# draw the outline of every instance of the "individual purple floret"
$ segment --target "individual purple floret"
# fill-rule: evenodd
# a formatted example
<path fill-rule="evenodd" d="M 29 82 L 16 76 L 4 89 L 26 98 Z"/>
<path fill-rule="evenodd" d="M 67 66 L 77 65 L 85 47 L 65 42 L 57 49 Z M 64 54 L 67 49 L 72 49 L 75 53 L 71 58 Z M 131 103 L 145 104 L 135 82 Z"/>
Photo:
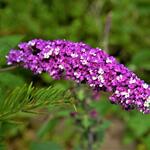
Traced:
<path fill-rule="evenodd" d="M 37 74 L 44 72 L 48 72 L 50 76 L 51 76 L 55 79 L 60 79 L 62 76 L 66 79 L 73 80 L 79 83 L 86 83 L 90 86 L 95 90 L 100 91 L 106 91 L 112 93 L 109 99 L 112 103 L 121 105 L 124 109 L 129 110 L 136 108 L 141 112 L 146 113 L 150 113 L 150 85 L 146 84 L 143 80 L 139 79 L 136 75 L 122 64 L 118 63 L 114 57 L 110 56 L 104 51 L 98 48 L 93 48 L 88 45 L 81 42 L 74 42 L 63 40 L 46 41 L 41 39 L 35 39 L 28 42 L 25 42 L 18 45 L 19 50 L 11 50 L 7 56 L 8 64 L 11 65 L 19 64 Z"/>

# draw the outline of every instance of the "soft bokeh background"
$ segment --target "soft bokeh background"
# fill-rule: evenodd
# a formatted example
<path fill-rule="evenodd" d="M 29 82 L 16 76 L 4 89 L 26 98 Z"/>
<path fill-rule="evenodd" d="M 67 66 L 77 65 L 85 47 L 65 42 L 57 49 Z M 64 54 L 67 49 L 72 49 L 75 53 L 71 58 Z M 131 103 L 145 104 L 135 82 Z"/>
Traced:
<path fill-rule="evenodd" d="M 0 0 L 0 68 L 6 67 L 5 55 L 9 52 L 10 48 L 14 47 L 21 41 L 29 40 L 33 38 L 56 39 L 65 39 L 75 41 L 82 41 L 94 47 L 99 47 L 104 49 L 110 54 L 116 57 L 120 62 L 124 64 L 136 73 L 140 77 L 148 83 L 150 83 L 150 18 L 150 0 L 73 0 Z M 74 118 L 70 117 L 70 112 L 74 111 L 74 107 L 64 105 L 62 106 L 55 106 L 46 113 L 38 115 L 29 114 L 19 118 L 13 118 L 20 123 L 6 121 L 0 122 L 0 140 L 1 142 L 0 149 L 2 149 L 7 145 L 6 149 L 13 150 L 63 150 L 80 150 L 80 137 L 81 131 L 74 122 Z M 150 115 L 143 115 L 136 111 L 130 112 L 125 112 L 120 108 L 109 103 L 107 96 L 103 95 L 100 101 L 95 101 L 91 102 L 91 107 L 98 112 L 98 116 L 104 117 L 104 119 L 110 122 L 105 124 L 106 128 L 103 141 L 99 138 L 102 150 L 150 150 Z M 30 72 L 20 68 L 9 71 L 0 73 L 0 100 L 2 100 L 7 91 L 13 90 L 16 86 L 21 86 L 26 83 L 28 84 L 32 81 L 36 87 L 48 86 L 54 84 L 66 88 L 67 83 L 64 81 L 53 81 L 46 73 L 39 76 L 35 76 Z M 86 95 L 84 92 L 82 86 L 76 89 L 79 100 Z M 88 124 L 85 119 L 85 126 Z"/>

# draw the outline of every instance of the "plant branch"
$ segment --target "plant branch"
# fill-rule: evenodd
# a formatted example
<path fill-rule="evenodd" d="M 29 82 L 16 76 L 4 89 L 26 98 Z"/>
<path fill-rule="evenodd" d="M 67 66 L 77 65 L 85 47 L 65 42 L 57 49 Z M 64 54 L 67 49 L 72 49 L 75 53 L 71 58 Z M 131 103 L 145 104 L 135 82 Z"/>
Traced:
<path fill-rule="evenodd" d="M 93 150 L 93 145 L 94 141 L 93 132 L 92 133 L 91 128 L 89 128 L 88 131 L 88 150 Z"/>
<path fill-rule="evenodd" d="M 19 66 L 9 66 L 11 67 L 1 68 L 0 67 L 0 72 L 3 72 L 12 70 L 17 68 Z"/>
<path fill-rule="evenodd" d="M 1 100 L 0 111 L 0 121 L 7 119 L 11 119 L 12 118 L 19 113 L 24 112 L 33 112 L 31 111 L 36 110 L 39 108 L 45 108 L 51 105 L 52 106 L 60 106 L 63 104 L 71 104 L 71 102 L 70 102 L 72 97 L 69 91 L 65 89 L 61 89 L 61 90 L 56 86 L 46 88 L 36 89 L 30 84 L 29 86 L 25 85 L 24 86 L 15 88 L 11 93 L 4 97 L 5 98 Z"/>

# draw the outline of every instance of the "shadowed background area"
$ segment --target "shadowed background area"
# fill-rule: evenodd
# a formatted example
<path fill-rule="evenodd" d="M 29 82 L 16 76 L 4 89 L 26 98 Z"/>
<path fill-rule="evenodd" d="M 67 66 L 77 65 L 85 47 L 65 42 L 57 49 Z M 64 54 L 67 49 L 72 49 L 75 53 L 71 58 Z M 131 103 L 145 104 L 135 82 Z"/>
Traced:
<path fill-rule="evenodd" d="M 116 106 L 109 103 L 107 93 L 102 93 L 100 97 L 96 97 L 91 94 L 92 92 L 83 85 L 78 86 L 71 82 L 62 80 L 58 81 L 52 80 L 47 74 L 37 75 L 33 75 L 30 71 L 20 68 L 10 70 L 6 71 L 1 68 L 7 67 L 5 57 L 11 48 L 15 48 L 18 43 L 22 41 L 27 41 L 36 38 L 40 38 L 52 40 L 55 39 L 64 39 L 74 41 L 82 41 L 94 47 L 99 47 L 105 50 L 111 55 L 115 56 L 118 60 L 132 70 L 142 79 L 150 84 L 150 32 L 149 28 L 150 8 L 150 2 L 147 0 L 124 0 L 120 1 L 116 0 L 31 0 L 0 0 L 0 106 L 4 100 L 7 94 L 17 87 L 21 87 L 25 84 L 30 84 L 32 81 L 34 86 L 38 88 L 47 87 L 53 85 L 60 89 L 67 89 L 71 87 L 72 94 L 78 101 L 72 105 L 63 102 L 50 107 L 49 105 L 48 109 L 39 109 L 33 112 L 29 112 L 24 114 L 17 114 L 10 120 L 0 120 L 0 149 L 19 150 L 67 150 L 81 150 L 92 141 L 87 139 L 91 123 L 94 134 L 95 143 L 92 143 L 94 150 L 100 149 L 105 150 L 150 150 L 150 115 L 144 115 L 136 111 L 127 112 Z M 95 116 L 98 118 L 104 118 L 105 122 L 101 125 L 98 119 L 92 120 Z M 85 98 L 87 103 L 82 103 Z M 76 108 L 79 115 L 76 116 Z M 1 118 L 1 109 L 0 116 Z"/>

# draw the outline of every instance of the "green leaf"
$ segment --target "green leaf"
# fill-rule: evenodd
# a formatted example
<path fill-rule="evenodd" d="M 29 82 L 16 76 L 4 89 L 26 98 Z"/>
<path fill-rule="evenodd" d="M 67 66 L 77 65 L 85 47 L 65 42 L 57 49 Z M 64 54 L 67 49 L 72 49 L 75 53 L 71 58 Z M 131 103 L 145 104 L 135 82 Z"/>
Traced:
<path fill-rule="evenodd" d="M 98 143 L 100 143 L 100 145 L 103 141 L 106 129 L 110 126 L 111 122 L 106 120 L 105 121 L 104 120 L 102 124 L 98 126 L 97 131 L 97 133 L 99 141 L 102 141 Z"/>
<path fill-rule="evenodd" d="M 59 120 L 58 118 L 54 118 L 54 119 L 49 120 L 42 125 L 42 126 L 37 133 L 37 135 L 39 138 L 43 137 L 46 133 L 50 133 L 48 132 L 50 131 L 58 124 Z"/>
<path fill-rule="evenodd" d="M 118 111 L 118 107 L 115 106 L 117 105 L 113 105 L 109 102 L 108 97 L 108 95 L 103 93 L 101 93 L 100 101 L 95 101 L 90 104 L 91 106 L 92 107 L 98 111 L 101 116 L 105 116 L 106 114 L 111 112 L 115 110 L 116 108 Z"/>
<path fill-rule="evenodd" d="M 83 115 L 82 125 L 86 128 L 88 128 L 89 127 L 91 123 L 88 116 L 86 114 L 84 117 Z"/>
<path fill-rule="evenodd" d="M 24 128 L 24 124 L 22 123 L 17 124 L 19 123 L 17 122 L 13 122 L 9 120 L 7 121 L 5 121 L 1 122 L 0 131 L 1 135 L 0 133 L 0 139 L 1 137 L 3 142 L 3 138 L 4 139 L 8 138 L 7 134 L 8 135 L 12 137 L 16 135 L 17 132 L 18 134 L 18 132 L 23 130 Z"/>
<path fill-rule="evenodd" d="M 78 99 L 82 101 L 83 99 L 84 101 L 85 95 L 84 90 L 82 89 L 80 89 L 77 93 L 77 95 Z"/>
<path fill-rule="evenodd" d="M 143 135 L 147 132 L 148 132 L 150 128 L 149 123 L 150 125 L 150 120 L 149 115 L 145 115 L 138 113 L 134 113 L 136 114 L 131 114 L 130 117 L 129 115 L 126 123 L 129 129 L 133 131 L 132 132 L 135 137 L 139 137 Z"/>
<path fill-rule="evenodd" d="M 57 144 L 53 142 L 32 142 L 30 148 L 30 150 L 62 150 L 62 148 Z"/>

